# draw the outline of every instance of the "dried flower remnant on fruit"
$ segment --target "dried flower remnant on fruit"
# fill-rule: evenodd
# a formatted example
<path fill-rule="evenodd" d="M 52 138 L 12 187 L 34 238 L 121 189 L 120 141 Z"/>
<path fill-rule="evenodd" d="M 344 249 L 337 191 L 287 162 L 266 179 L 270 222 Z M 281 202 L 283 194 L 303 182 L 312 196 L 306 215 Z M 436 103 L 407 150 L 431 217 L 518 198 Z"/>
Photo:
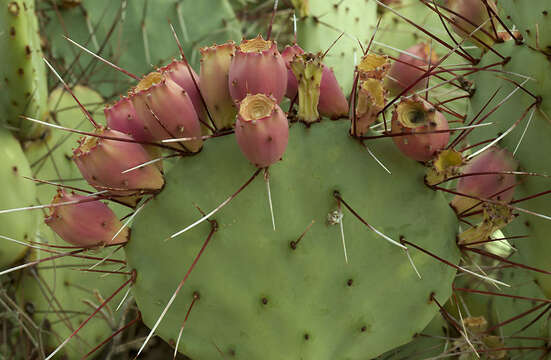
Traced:
<path fill-rule="evenodd" d="M 503 205 L 491 204 L 482 204 L 483 212 L 483 218 L 481 223 L 464 231 L 458 235 L 458 244 L 465 244 L 478 243 L 486 240 L 498 230 L 502 229 L 509 223 L 515 219 L 511 209 Z"/>
<path fill-rule="evenodd" d="M 435 185 L 441 183 L 449 178 L 460 174 L 460 168 L 464 163 L 464 159 L 461 152 L 451 149 L 446 149 L 441 151 L 440 151 L 434 159 L 430 161 L 426 176 L 425 177 L 425 182 L 429 185 Z"/>
<path fill-rule="evenodd" d="M 466 328 L 475 333 L 478 334 L 482 333 L 487 330 L 488 323 L 485 317 L 483 316 L 477 316 L 475 317 L 468 317 L 463 319 L 463 324 L 464 324 Z"/>
<path fill-rule="evenodd" d="M 289 64 L 298 83 L 298 101 L 299 109 L 297 115 L 298 119 L 306 123 L 311 123 L 319 120 L 318 106 L 320 98 L 320 89 L 323 72 L 323 65 L 321 62 L 320 54 L 313 54 L 310 53 L 301 55 L 295 55 Z"/>
<path fill-rule="evenodd" d="M 319 98 L 317 108 L 319 115 L 333 119 L 345 117 L 348 115 L 348 102 L 340 86 L 332 69 L 324 65 L 319 57 L 322 69 L 321 81 L 319 85 Z M 296 58 L 304 54 L 304 50 L 296 44 L 292 46 L 287 46 L 281 54 L 286 64 L 288 71 L 286 96 L 291 100 L 296 100 L 300 107 L 300 100 L 297 96 L 298 86 L 297 78 L 293 72 L 291 66 L 291 62 Z M 321 55 L 309 55 L 310 58 Z"/>
<path fill-rule="evenodd" d="M 381 80 L 384 79 L 390 69 L 391 64 L 387 56 L 380 55 L 374 54 L 368 54 L 363 56 L 360 62 L 356 67 L 360 78 L 362 80 L 370 78 Z"/>
<path fill-rule="evenodd" d="M 385 91 L 381 80 L 371 78 L 360 81 L 360 84 L 358 90 L 356 109 L 356 122 L 352 126 L 352 134 L 356 136 L 361 136 L 366 134 L 369 130 L 371 125 L 377 120 L 379 112 L 385 107 Z"/>

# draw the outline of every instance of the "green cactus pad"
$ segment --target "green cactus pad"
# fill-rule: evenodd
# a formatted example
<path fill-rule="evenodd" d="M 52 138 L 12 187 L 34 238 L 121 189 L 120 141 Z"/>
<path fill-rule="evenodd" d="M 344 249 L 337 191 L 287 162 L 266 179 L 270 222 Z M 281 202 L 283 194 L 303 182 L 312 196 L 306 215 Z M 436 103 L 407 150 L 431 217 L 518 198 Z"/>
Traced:
<path fill-rule="evenodd" d="M 372 1 L 356 0 L 343 1 L 309 0 L 307 16 L 300 18 L 297 24 L 298 42 L 303 49 L 312 52 L 325 52 L 341 34 L 345 33 L 331 49 L 324 60 L 324 64 L 332 68 L 345 94 L 349 93 L 352 87 L 353 79 L 352 70 L 354 66 L 354 53 L 358 62 L 361 58 L 363 52 L 359 46 L 358 41 L 365 47 L 374 31 L 376 22 L 376 3 Z M 300 8 L 301 1 L 298 1 L 296 7 Z"/>
<path fill-rule="evenodd" d="M 39 266 L 40 281 L 30 272 L 25 272 L 18 291 L 22 307 L 30 310 L 36 323 L 41 327 L 45 341 L 51 351 L 67 338 L 95 309 L 101 302 L 96 294 L 100 294 L 104 300 L 129 277 L 121 275 L 111 275 L 103 278 L 101 273 L 85 272 L 77 270 L 89 268 L 99 260 L 65 257 L 44 263 Z M 43 180 L 47 180 L 87 189 L 92 189 L 83 181 L 77 167 L 71 159 L 72 148 L 76 147 L 76 141 L 80 135 L 54 130 L 42 140 L 32 142 L 26 150 L 35 177 Z M 122 312 L 113 312 L 124 294 L 126 288 L 114 298 L 100 315 L 93 318 L 63 349 L 59 354 L 65 354 L 69 359 L 80 358 L 115 331 L 120 325 L 118 321 Z M 91 125 L 79 109 L 70 95 L 62 89 L 56 89 L 51 93 L 49 101 L 50 107 L 54 112 L 53 119 L 61 125 L 82 130 L 91 130 Z M 101 104 L 103 100 L 98 93 L 82 86 L 76 86 L 73 91 L 82 104 L 89 104 L 88 109 L 98 123 L 104 123 L 103 111 L 95 112 L 102 109 Z M 52 245 L 68 246 L 42 220 L 35 241 Z M 57 187 L 42 183 L 38 187 L 37 199 L 40 204 L 51 203 Z M 87 255 L 102 258 L 111 253 L 114 247 L 85 253 Z M 120 262 L 96 267 L 100 270 L 119 270 Z M 120 215 L 130 212 L 121 207 L 109 205 Z M 34 258 L 43 258 L 53 255 L 45 252 L 34 253 Z M 122 252 L 118 252 L 110 257 L 119 261 L 122 257 Z M 67 252 L 73 249 L 55 249 L 61 252 Z"/>
<path fill-rule="evenodd" d="M 492 277 L 498 278 L 511 286 L 498 289 L 491 285 L 482 283 L 477 280 L 467 279 L 457 277 L 454 287 L 501 294 L 507 296 L 490 295 L 460 291 L 455 291 L 461 312 L 460 318 L 457 308 L 457 302 L 449 301 L 445 306 L 450 315 L 459 323 L 461 318 L 476 317 L 483 316 L 486 321 L 488 329 L 524 313 L 541 303 L 536 303 L 530 300 L 515 299 L 508 296 L 521 296 L 538 299 L 545 298 L 538 286 L 530 280 L 531 274 L 526 271 L 510 268 L 493 272 Z M 475 359 L 476 356 L 461 334 L 441 314 L 437 314 L 425 329 L 411 342 L 397 349 L 391 350 L 379 359 L 384 360 L 422 360 L 432 358 L 450 358 L 457 359 L 452 355 L 461 352 L 464 354 L 459 359 Z M 512 321 L 489 332 L 488 335 L 501 336 L 502 347 L 510 349 L 506 352 L 509 358 L 516 358 L 528 360 L 536 360 L 541 359 L 549 326 L 546 321 L 546 317 L 536 318 L 545 306 L 541 309 Z M 486 349 L 481 343 L 482 334 L 478 337 L 470 330 L 467 337 L 480 350 Z M 496 359 L 497 351 L 479 351 L 480 358 L 484 360 Z M 512 261 L 520 259 L 513 257 Z M 543 349 L 538 351 L 537 346 Z"/>
<path fill-rule="evenodd" d="M 82 10 L 78 7 L 62 11 L 64 26 L 70 29 L 69 36 L 95 53 L 106 42 L 101 55 L 134 74 L 141 76 L 151 71 L 153 66 L 160 66 L 169 62 L 171 57 L 178 57 L 178 48 L 170 29 L 168 21 L 172 23 L 179 37 L 189 61 L 198 71 L 199 59 L 199 47 L 210 46 L 214 42 L 222 43 L 230 39 L 237 41 L 241 39 L 240 25 L 228 1 L 222 0 L 180 1 L 166 0 L 144 1 L 128 1 L 118 16 L 122 3 L 109 0 L 83 0 L 82 4 L 89 18 L 84 18 Z M 89 64 L 97 61 L 67 42 L 60 34 L 64 33 L 61 23 L 53 19 L 43 28 L 50 41 L 52 54 L 62 66 L 69 67 L 76 55 L 81 55 L 78 64 L 70 71 L 74 79 L 82 79 L 83 68 L 89 70 L 90 78 L 87 77 L 87 84 L 105 95 L 111 95 L 115 92 L 124 92 L 135 81 L 122 74 L 116 74 L 116 70 L 97 64 L 93 67 L 88 68 Z M 114 21 L 117 25 L 112 34 L 108 33 Z M 97 30 L 92 38 L 90 32 L 98 23 Z M 111 81 L 114 76 L 118 78 L 116 82 Z"/>
<path fill-rule="evenodd" d="M 40 136 L 44 130 L 40 125 L 23 120 L 18 116 L 23 115 L 43 120 L 47 115 L 47 85 L 45 67 L 42 56 L 37 16 L 36 18 L 34 0 L 5 1 L 0 3 L 0 52 L 2 56 L 0 68 L 0 122 L 6 127 L 10 128 L 19 139 L 24 140 L 36 138 Z"/>
<path fill-rule="evenodd" d="M 416 250 L 409 250 L 423 278 L 418 278 L 403 251 L 369 230 L 348 211 L 344 209 L 344 230 L 349 259 L 346 264 L 338 225 L 327 225 L 327 218 L 338 207 L 333 193 L 336 189 L 351 206 L 378 230 L 396 240 L 402 236 L 452 262 L 459 260 L 455 239 L 458 222 L 442 195 L 427 188 L 423 183 L 424 167 L 403 157 L 390 141 L 374 142 L 372 148 L 393 171 L 392 175 L 385 173 L 360 144 L 348 137 L 348 123 L 324 121 L 307 128 L 300 124 L 292 126 L 288 147 L 283 159 L 269 169 L 277 231 L 272 230 L 265 185 L 261 175 L 214 217 L 220 226 L 158 330 L 158 334 L 167 341 L 175 340 L 194 293 L 198 292 L 200 296 L 183 333 L 180 351 L 196 359 L 216 359 L 221 356 L 217 349 L 226 355 L 234 354 L 237 359 L 365 359 L 407 342 L 430 321 L 438 308 L 430 300 L 431 293 L 444 302 L 448 295 L 455 270 Z M 255 171 L 240 153 L 233 135 L 209 141 L 199 156 L 181 159 L 167 175 L 166 187 L 137 217 L 129 244 L 125 248 L 129 265 L 138 272 L 134 293 L 147 325 L 153 325 L 208 234 L 211 225 L 205 223 L 166 243 L 164 239 L 198 219 L 200 214 L 195 205 L 207 212 L 219 205 L 228 195 L 236 191 Z M 295 249 L 289 245 L 315 220 Z"/>
<path fill-rule="evenodd" d="M 500 69 L 510 72 L 509 74 L 490 72 L 479 72 L 474 77 L 477 89 L 472 101 L 472 115 L 477 113 L 497 88 L 501 86 L 501 91 L 491 105 L 492 108 L 517 86 L 499 78 L 504 76 L 524 84 L 524 78 L 510 74 L 515 73 L 531 77 L 523 86 L 537 96 L 541 96 L 541 103 L 536 109 L 530 124 L 527 128 L 530 112 L 515 128 L 500 141 L 499 145 L 513 151 L 517 146 L 525 129 L 524 137 L 515 155 L 520 163 L 520 170 L 550 175 L 551 167 L 547 157 L 551 152 L 551 82 L 548 75 L 551 70 L 551 62 L 546 56 L 525 46 L 516 46 L 512 40 L 504 44 L 495 45 L 495 49 L 505 56 L 510 56 L 511 60 Z M 528 238 L 515 241 L 525 264 L 547 271 L 551 271 L 549 256 L 551 249 L 549 238 L 551 231 L 551 220 L 523 213 L 504 230 L 510 235 L 528 235 Z M 536 100 L 522 90 L 519 90 L 486 121 L 494 122 L 495 126 L 474 130 L 469 140 L 473 143 L 492 138 L 508 130 L 522 115 L 526 108 Z M 519 199 L 549 190 L 551 183 L 551 179 L 538 177 L 522 177 L 523 182 L 516 187 L 515 198 Z M 527 201 L 521 202 L 515 205 L 551 217 L 551 198 L 546 195 Z M 551 297 L 551 275 L 537 272 L 532 272 L 548 297 Z M 487 54 L 479 66 L 483 66 L 500 61 L 496 56 Z"/>
<path fill-rule="evenodd" d="M 511 20 L 518 28 L 527 44 L 533 48 L 538 50 L 548 55 L 551 55 L 551 3 L 547 0 L 532 0 L 528 2 L 521 0 L 501 0 L 497 3 L 504 9 L 504 16 Z"/>
<path fill-rule="evenodd" d="M 72 160 L 72 150 L 78 146 L 77 141 L 82 135 L 54 129 L 50 129 L 43 138 L 25 144 L 25 152 L 31 166 L 34 177 L 42 180 L 46 180 L 58 183 L 62 180 L 73 179 L 67 185 L 90 188 L 83 179 L 77 167 Z M 83 131 L 92 131 L 93 127 L 83 114 L 69 93 L 62 88 L 58 88 L 51 92 L 48 102 L 52 115 L 52 120 L 59 125 Z M 75 86 L 73 92 L 80 102 L 85 105 L 94 118 L 99 123 L 104 123 L 103 106 L 103 100 L 97 92 L 83 86 Z M 38 201 L 43 204 L 51 201 L 55 193 L 55 186 L 39 184 Z"/>
<path fill-rule="evenodd" d="M 0 199 L 0 209 L 4 210 L 29 206 L 33 205 L 35 200 L 36 188 L 33 182 L 23 177 L 31 177 L 31 171 L 20 145 L 10 132 L 4 130 L 0 130 L 0 157 L 2 160 L 0 167 L 0 187 L 10 191 L 4 191 Z M 30 211 L 19 212 L 0 214 L 0 235 L 20 241 L 27 241 L 33 238 L 37 227 L 38 219 L 37 214 Z M 5 239 L 0 239 L 1 243 L 0 250 L 0 268 L 4 268 L 15 262 L 23 256 L 28 248 Z"/>

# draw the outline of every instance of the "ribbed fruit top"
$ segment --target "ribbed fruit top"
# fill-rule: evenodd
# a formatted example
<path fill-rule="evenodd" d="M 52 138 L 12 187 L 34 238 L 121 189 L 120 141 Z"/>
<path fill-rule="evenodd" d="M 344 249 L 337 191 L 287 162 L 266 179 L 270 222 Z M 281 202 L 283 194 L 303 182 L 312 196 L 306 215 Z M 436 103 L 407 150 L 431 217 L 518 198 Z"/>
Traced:
<path fill-rule="evenodd" d="M 271 115 L 273 111 L 275 106 L 275 102 L 269 97 L 263 94 L 259 93 L 259 94 L 247 96 L 241 103 L 239 111 L 240 116 L 243 120 L 248 121 L 258 120 L 267 117 Z"/>
<path fill-rule="evenodd" d="M 262 52 L 270 49 L 272 45 L 272 41 L 268 40 L 264 40 L 262 37 L 258 37 L 253 39 L 245 41 L 240 44 L 239 49 L 243 52 Z"/>
<path fill-rule="evenodd" d="M 148 74 L 136 85 L 135 90 L 137 92 L 149 89 L 150 87 L 159 83 L 163 80 L 163 76 L 161 73 L 157 72 L 152 72 Z"/>
<path fill-rule="evenodd" d="M 401 124 L 409 128 L 414 128 L 423 126 L 427 124 L 426 112 L 423 104 L 418 102 L 401 102 L 397 108 L 398 118 Z"/>

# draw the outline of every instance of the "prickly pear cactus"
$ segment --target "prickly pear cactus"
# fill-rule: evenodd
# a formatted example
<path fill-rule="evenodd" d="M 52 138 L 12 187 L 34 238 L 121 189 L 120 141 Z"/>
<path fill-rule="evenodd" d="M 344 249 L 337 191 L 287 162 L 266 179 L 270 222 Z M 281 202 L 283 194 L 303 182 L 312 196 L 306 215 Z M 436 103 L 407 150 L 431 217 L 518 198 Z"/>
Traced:
<path fill-rule="evenodd" d="M 22 144 L 37 187 L 35 214 L 43 212 L 45 220 L 32 239 L 33 252 L 22 263 L 1 272 L 8 291 L 0 294 L 12 325 L 0 324 L 0 349 L 9 349 L 7 357 L 48 359 L 102 356 L 111 359 L 168 357 L 149 350 L 155 335 L 191 359 L 423 359 L 427 358 L 482 359 L 548 359 L 550 352 L 549 299 L 549 168 L 550 120 L 545 0 L 526 7 L 517 0 L 285 1 L 230 0 L 188 1 L 63 1 L 38 1 L 44 53 L 69 86 L 50 95 L 51 129 L 37 140 Z M 135 320 L 126 322 L 126 310 L 117 310 L 124 296 L 123 307 L 140 309 Z M 29 344 L 26 348 L 9 346 L 13 339 Z M 121 345 L 121 334 L 129 330 L 131 340 Z M 50 87 L 55 89 L 60 80 L 52 74 Z M 167 19 L 172 23 L 180 44 L 175 40 Z M 111 63 L 101 63 L 91 52 Z"/>
<path fill-rule="evenodd" d="M 513 92 L 508 101 L 504 102 L 487 120 L 495 125 L 472 133 L 471 140 L 475 142 L 496 138 L 506 134 L 499 141 L 501 146 L 515 152 L 515 156 L 519 161 L 521 170 L 549 176 L 550 167 L 548 161 L 543 161 L 542 155 L 551 152 L 551 108 L 550 104 L 551 92 L 551 83 L 545 75 L 551 68 L 551 63 L 545 55 L 528 47 L 516 45 L 513 40 L 493 47 L 510 58 L 507 63 L 496 68 L 499 72 L 480 72 L 473 77 L 477 88 L 475 94 L 471 100 L 472 114 L 476 114 L 485 104 L 491 94 L 499 88 L 498 96 L 490 106 L 495 106 Z M 514 242 L 525 262 L 541 270 L 533 273 L 547 296 L 551 296 L 551 284 L 549 254 L 551 250 L 548 236 L 551 223 L 549 219 L 550 200 L 548 195 L 532 197 L 541 193 L 545 194 L 549 188 L 549 179 L 538 177 L 525 177 L 516 187 L 516 196 L 518 200 L 527 199 L 518 203 L 519 207 L 526 208 L 543 216 L 536 217 L 523 213 L 504 231 L 511 235 L 524 235 L 528 238 Z M 492 64 L 501 61 L 495 55 L 487 54 L 480 65 Z"/>
<path fill-rule="evenodd" d="M 362 55 L 362 50 L 358 44 L 358 40 L 363 44 L 367 44 L 373 32 L 376 21 L 376 3 L 372 1 L 357 0 L 341 2 L 337 1 L 313 0 L 298 0 L 296 5 L 298 21 L 298 43 L 312 52 L 324 52 L 331 47 L 325 59 L 326 64 L 333 69 L 345 93 L 352 89 L 353 77 L 350 71 L 355 65 L 355 61 L 359 61 Z M 334 43 L 338 36 L 342 36 L 340 40 Z"/>
<path fill-rule="evenodd" d="M 116 249 L 111 247 L 86 254 L 84 258 L 79 254 L 59 258 L 42 264 L 25 272 L 17 288 L 20 304 L 34 320 L 43 333 L 44 341 L 50 351 L 71 334 L 108 297 L 118 288 L 125 274 L 116 274 L 123 262 L 120 252 L 112 253 Z M 33 177 L 57 183 L 66 179 L 80 179 L 80 173 L 71 158 L 73 148 L 78 135 L 52 131 L 44 138 L 29 145 L 25 152 L 32 165 Z M 98 316 L 94 317 L 62 351 L 68 358 L 78 358 L 85 355 L 110 334 L 118 328 L 121 312 L 114 311 L 125 293 L 120 293 Z M 90 128 L 89 123 L 77 120 L 82 116 L 70 95 L 59 88 L 50 93 L 49 105 L 53 112 L 56 123 L 84 130 Z M 42 250 L 33 249 L 32 259 L 36 261 L 62 253 L 75 251 L 74 248 L 58 248 L 67 245 L 43 221 L 33 239 L 38 245 L 44 244 Z M 74 93 L 83 103 L 92 104 L 102 103 L 102 98 L 95 91 L 79 86 L 74 89 Z M 39 184 L 36 196 L 38 204 L 46 204 L 52 201 L 57 188 L 46 184 Z M 83 180 L 66 182 L 71 186 L 80 187 L 87 186 Z M 103 271 L 116 271 L 105 278 Z M 108 255 L 108 260 L 91 269 Z M 51 210 L 45 210 L 41 217 L 45 217 Z M 101 121 L 100 113 L 94 115 Z M 40 215 L 29 211 L 28 215 Z M 124 215 L 122 207 L 119 212 Z"/>
<path fill-rule="evenodd" d="M 359 359 L 377 355 L 398 343 L 407 341 L 427 324 L 436 310 L 430 299 L 432 294 L 441 300 L 448 297 L 454 271 L 411 249 L 413 260 L 421 274 L 438 274 L 436 278 L 418 278 L 403 249 L 387 242 L 344 209 L 343 223 L 349 260 L 345 262 L 338 225 L 330 221 L 339 216 L 335 191 L 373 226 L 391 238 L 399 240 L 402 236 L 454 263 L 458 258 L 454 240 L 458 223 L 442 197 L 422 185 L 423 167 L 403 157 L 387 142 L 373 148 L 383 155 L 396 176 L 404 180 L 398 184 L 387 180 L 389 175 L 366 155 L 364 148 L 347 136 L 347 123 L 325 121 L 307 129 L 301 124 L 292 125 L 288 147 L 283 160 L 270 168 L 270 174 L 277 232 L 273 230 L 267 205 L 265 183 L 258 177 L 213 219 L 217 221 L 217 230 L 185 287 L 158 330 L 164 340 L 176 339 L 182 320 L 196 292 L 200 296 L 182 336 L 180 351 L 194 358 L 213 359 L 223 354 L 243 358 L 285 358 L 299 355 L 311 359 L 329 359 L 337 357 Z M 152 327 L 182 276 L 182 270 L 189 267 L 212 227 L 207 222 L 166 243 L 164 239 L 202 216 L 198 208 L 206 212 L 215 207 L 256 171 L 240 154 L 233 138 L 225 137 L 207 144 L 199 156 L 178 163 L 167 175 L 167 186 L 136 219 L 131 241 L 125 249 L 129 264 L 138 271 L 134 293 L 147 323 Z M 399 317 L 408 317 L 408 324 L 398 329 L 391 325 Z M 400 217 L 389 216 L 383 209 L 400 209 Z M 420 210 L 424 215 L 416 221 L 407 220 Z M 291 244 L 314 222 L 297 245 Z M 156 261 L 149 256 L 154 250 L 163 261 Z M 422 232 L 427 225 L 431 227 L 431 233 Z"/>
<path fill-rule="evenodd" d="M 189 1 L 174 1 L 168 0 L 115 2 L 108 0 L 85 0 L 77 7 L 65 9 L 58 7 L 58 13 L 52 12 L 45 13 L 45 31 L 49 36 L 51 56 L 60 59 L 60 65 L 70 74 L 74 74 L 72 80 L 92 86 L 106 96 L 111 96 L 115 92 L 123 92 L 128 86 L 128 79 L 121 78 L 113 84 L 105 80 L 113 77 L 113 70 L 105 69 L 105 65 L 97 64 L 98 60 L 83 55 L 81 50 L 69 44 L 61 35 L 67 36 L 136 75 L 145 73 L 153 66 L 165 65 L 177 52 L 178 48 L 172 38 L 169 22 L 173 25 L 182 43 L 185 53 L 190 55 L 189 61 L 197 68 L 199 60 L 198 51 L 200 47 L 216 42 L 221 43 L 229 39 L 240 40 L 241 30 L 232 8 L 227 0 Z M 104 24 L 95 29 L 91 24 Z M 72 29 L 69 33 L 64 32 L 64 28 Z M 63 23 L 55 18 L 61 15 Z"/>
<path fill-rule="evenodd" d="M 518 29 L 521 33 L 527 45 L 536 50 L 551 56 L 551 6 L 547 0 L 540 0 L 532 1 L 528 4 L 518 0 L 500 0 L 499 4 L 503 9 L 509 20 L 516 25 Z"/>
<path fill-rule="evenodd" d="M 20 145 L 11 133 L 3 129 L 0 133 L 0 142 L 2 146 L 0 150 L 3 160 L 0 169 L 0 180 L 3 188 L 11 190 L 1 197 L 0 204 L 0 208 L 4 210 L 15 208 L 20 208 L 33 205 L 35 201 L 36 188 L 34 184 L 24 177 L 31 177 L 31 170 Z M 37 213 L 26 212 L 2 214 L 1 220 L 2 222 L 2 236 L 17 240 L 28 241 L 34 237 L 34 232 L 38 224 L 38 220 Z M 27 252 L 28 248 L 19 244 L 9 241 L 4 240 L 0 251 L 0 268 L 4 268 L 14 263 L 22 257 Z"/>
<path fill-rule="evenodd" d="M 47 85 L 45 69 L 45 65 L 43 61 L 39 33 L 38 22 L 35 12 L 35 0 L 23 0 L 11 1 L 3 0 L 0 4 L 0 51 L 2 55 L 2 60 L 0 68 L 0 108 L 3 109 L 0 119 L 4 127 L 8 127 L 18 138 L 23 140 L 36 138 L 42 135 L 44 128 L 35 123 L 20 119 L 20 114 L 44 120 L 48 113 L 47 104 Z"/>
<path fill-rule="evenodd" d="M 496 288 L 472 279 L 458 278 L 454 283 L 454 288 L 458 289 L 456 296 L 448 301 L 444 307 L 447 313 L 438 314 L 424 330 L 409 344 L 393 350 L 379 358 L 384 360 L 407 359 L 417 360 L 435 357 L 447 357 L 463 359 L 472 359 L 476 350 L 480 359 L 505 359 L 510 358 L 539 359 L 542 354 L 534 350 L 545 345 L 546 334 L 549 326 L 545 316 L 539 316 L 545 308 L 545 297 L 537 285 L 530 281 L 531 275 L 526 271 L 505 269 L 492 271 L 496 276 L 511 286 L 499 292 L 500 296 L 496 296 Z M 530 316 L 515 318 L 519 315 L 527 312 Z M 519 260 L 516 255 L 512 259 Z M 523 336 L 517 336 L 521 331 Z"/>

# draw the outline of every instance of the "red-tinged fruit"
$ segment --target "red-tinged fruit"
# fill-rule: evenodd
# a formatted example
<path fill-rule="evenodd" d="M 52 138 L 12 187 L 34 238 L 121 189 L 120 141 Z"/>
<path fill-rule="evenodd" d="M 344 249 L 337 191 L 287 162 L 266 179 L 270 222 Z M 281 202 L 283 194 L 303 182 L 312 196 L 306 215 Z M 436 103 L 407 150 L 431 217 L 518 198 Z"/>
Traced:
<path fill-rule="evenodd" d="M 417 80 L 423 76 L 428 69 L 430 64 L 435 64 L 438 60 L 438 58 L 429 45 L 425 43 L 421 43 L 408 48 L 405 52 L 400 54 L 397 61 L 392 64 L 387 81 L 387 86 L 393 95 L 397 95 L 415 83 L 415 84 L 408 92 L 414 92 L 426 87 L 427 83 L 427 78 L 421 80 L 416 83 Z"/>
<path fill-rule="evenodd" d="M 135 142 L 132 137 L 121 132 L 103 128 L 98 128 L 95 133 L 101 137 L 91 136 L 81 139 L 79 147 L 74 150 L 73 158 L 85 180 L 92 186 L 98 190 L 108 190 L 110 195 L 121 196 L 128 196 L 151 192 L 158 192 L 164 185 L 164 178 L 158 167 L 154 163 L 126 173 L 124 171 L 152 160 L 149 154 L 142 145 Z M 120 139 L 122 140 L 113 140 L 113 138 Z"/>
<path fill-rule="evenodd" d="M 450 135 L 448 122 L 444 115 L 435 109 L 431 104 L 417 96 L 412 97 L 414 98 L 403 99 L 396 107 L 393 113 L 391 131 L 394 136 L 392 137 L 394 142 L 403 154 L 415 160 L 424 162 L 430 160 L 435 156 L 437 152 L 445 148 L 449 140 Z"/>
<path fill-rule="evenodd" d="M 129 96 L 137 114 L 143 125 L 145 132 L 149 137 L 143 141 L 160 141 L 165 139 L 182 138 L 188 138 L 188 140 L 170 144 L 174 147 L 180 149 L 184 148 L 192 152 L 199 151 L 203 143 L 201 126 L 189 94 L 164 73 L 152 72 L 144 77 L 133 90 Z M 135 139 L 141 141 L 143 139 Z"/>
<path fill-rule="evenodd" d="M 58 189 L 57 193 L 52 201 L 52 205 L 57 205 L 63 203 L 71 203 L 66 205 L 53 206 L 49 208 L 49 214 L 45 219 L 45 223 L 65 241 L 73 245 L 85 248 L 115 244 L 122 244 L 127 242 L 129 237 L 129 232 L 128 228 L 123 226 L 112 210 L 100 200 L 91 200 L 90 197 L 79 195 L 73 192 L 69 193 L 64 190 Z"/>
<path fill-rule="evenodd" d="M 124 97 L 115 103 L 115 104 L 107 106 L 104 110 L 107 126 L 108 128 L 119 131 L 132 136 L 136 141 L 148 141 L 150 138 L 143 125 L 143 124 L 137 116 L 133 105 L 131 101 L 128 97 Z"/>
<path fill-rule="evenodd" d="M 200 81 L 199 77 L 192 68 L 187 66 L 185 60 L 173 60 L 171 63 L 159 69 L 159 71 L 170 78 L 184 90 L 188 95 L 193 104 L 195 110 L 199 120 L 205 122 L 209 121 L 206 112 L 205 108 L 201 99 L 201 95 L 199 88 Z"/>
<path fill-rule="evenodd" d="M 332 69 L 327 66 L 323 65 L 323 69 L 320 90 L 320 95 L 318 107 L 319 113 L 323 116 L 333 119 L 339 119 L 348 115 L 349 104 L 336 78 Z"/>
<path fill-rule="evenodd" d="M 221 45 L 216 45 L 209 47 L 201 48 L 200 89 L 215 124 L 218 129 L 230 129 L 234 127 L 237 108 L 231 97 L 228 85 L 229 81 L 229 70 L 232 59 L 235 52 L 235 43 L 232 41 Z"/>
<path fill-rule="evenodd" d="M 516 178 L 514 174 L 498 174 L 501 172 L 507 172 L 516 171 L 518 167 L 518 163 L 513 157 L 512 153 L 505 149 L 502 149 L 497 146 L 493 146 L 471 159 L 464 167 L 462 171 L 463 175 L 479 173 L 495 173 L 493 174 L 484 174 L 461 177 L 457 183 L 456 192 L 479 198 L 496 200 L 505 203 L 509 203 L 512 199 L 514 194 Z M 451 203 L 452 207 L 459 213 L 466 211 L 477 211 L 481 206 L 473 207 L 481 201 L 463 196 L 455 196 Z"/>
<path fill-rule="evenodd" d="M 448 7 L 455 13 L 452 17 L 452 27 L 455 33 L 464 38 L 468 36 L 481 25 L 484 24 L 481 28 L 473 34 L 481 41 L 490 46 L 494 43 L 494 32 L 493 27 L 497 28 L 499 24 L 494 17 L 489 21 L 489 13 L 487 8 L 482 0 L 449 0 Z M 487 0 L 488 5 L 497 15 L 498 11 L 494 0 Z M 472 42 L 481 48 L 486 50 L 486 47 L 478 41 L 471 37 Z"/>
<path fill-rule="evenodd" d="M 287 69 L 284 61 L 277 48 L 277 44 L 273 41 L 269 40 L 265 40 L 260 36 L 250 40 L 243 40 L 241 44 L 237 47 L 230 66 L 229 75 L 229 88 L 231 96 L 235 103 L 239 103 L 249 94 L 256 94 L 261 93 L 275 98 L 278 105 L 282 100 L 287 88 Z"/>
<path fill-rule="evenodd" d="M 265 168 L 280 160 L 284 153 L 288 142 L 289 132 L 289 128 L 288 121 L 285 114 L 278 105 L 273 97 L 269 97 L 263 94 L 258 94 L 246 96 L 240 104 L 235 130 L 236 140 L 242 152 L 247 159 L 256 166 L 260 168 Z"/>

